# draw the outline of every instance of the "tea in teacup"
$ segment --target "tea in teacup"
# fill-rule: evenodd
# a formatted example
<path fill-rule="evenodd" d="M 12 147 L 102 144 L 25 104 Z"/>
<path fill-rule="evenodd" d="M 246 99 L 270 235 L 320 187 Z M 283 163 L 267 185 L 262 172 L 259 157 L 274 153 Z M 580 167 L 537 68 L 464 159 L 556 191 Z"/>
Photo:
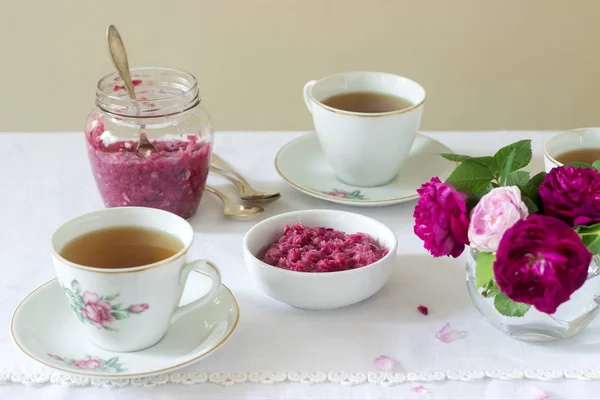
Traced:
<path fill-rule="evenodd" d="M 600 159 L 600 128 L 580 128 L 559 133 L 548 139 L 544 146 L 544 161 L 546 172 L 548 172 L 555 167 L 570 163 L 583 163 L 591 165 L 596 161 Z"/>
<path fill-rule="evenodd" d="M 311 112 L 315 128 L 323 152 L 337 177 L 342 181 L 350 185 L 370 187 L 384 185 L 392 181 L 397 175 L 410 150 L 418 131 L 425 99 L 425 90 L 418 83 L 407 78 L 387 73 L 373 72 L 347 72 L 308 82 L 304 87 L 303 95 L 307 108 Z"/>
<path fill-rule="evenodd" d="M 411 107 L 413 103 L 401 97 L 385 93 L 371 92 L 351 92 L 334 95 L 323 100 L 323 104 L 336 109 L 361 113 L 382 113 L 405 109 Z"/>
<path fill-rule="evenodd" d="M 58 280 L 71 310 L 82 325 L 83 331 L 92 342 L 101 348 L 112 351 L 134 351 L 148 348 L 161 340 L 172 322 L 180 316 L 209 302 L 216 296 L 221 284 L 219 269 L 208 261 L 202 260 L 189 261 L 188 257 L 194 238 L 194 230 L 186 220 L 172 213 L 158 209 L 135 207 L 118 207 L 105 209 L 80 216 L 65 223 L 55 231 L 51 240 L 54 265 Z M 178 306 L 188 275 L 194 269 L 205 274 L 212 283 L 207 292 L 205 287 L 198 299 L 183 306 Z"/>
<path fill-rule="evenodd" d="M 558 155 L 555 157 L 558 162 L 565 164 L 576 162 L 580 162 L 592 165 L 595 161 L 600 160 L 600 148 L 584 148 L 582 149 L 570 150 Z"/>
<path fill-rule="evenodd" d="M 96 230 L 82 235 L 68 242 L 59 254 L 66 259 L 77 264 L 97 268 L 129 268 L 152 264 L 167 259 L 179 252 L 183 247 L 183 243 L 175 236 L 163 231 L 133 226 L 126 226 L 122 227 L 113 227 Z"/>

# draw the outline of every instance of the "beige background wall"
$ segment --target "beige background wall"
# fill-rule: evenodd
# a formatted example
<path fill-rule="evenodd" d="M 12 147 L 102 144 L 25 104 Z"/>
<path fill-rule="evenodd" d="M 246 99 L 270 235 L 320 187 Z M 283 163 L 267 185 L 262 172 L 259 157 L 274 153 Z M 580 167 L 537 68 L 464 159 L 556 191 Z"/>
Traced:
<path fill-rule="evenodd" d="M 310 79 L 345 70 L 381 70 L 406 75 L 422 83 L 429 93 L 422 124 L 424 129 L 555 129 L 600 125 L 600 0 L 439 0 L 435 1 L 391 0 L 188 0 L 52 1 L 0 0 L 0 131 L 80 130 L 86 115 L 93 105 L 96 79 L 112 70 L 105 44 L 105 28 L 115 22 L 126 42 L 133 66 L 156 65 L 187 69 L 198 77 L 206 106 L 211 110 L 216 129 L 307 129 L 312 125 L 301 96 L 302 85 Z"/>

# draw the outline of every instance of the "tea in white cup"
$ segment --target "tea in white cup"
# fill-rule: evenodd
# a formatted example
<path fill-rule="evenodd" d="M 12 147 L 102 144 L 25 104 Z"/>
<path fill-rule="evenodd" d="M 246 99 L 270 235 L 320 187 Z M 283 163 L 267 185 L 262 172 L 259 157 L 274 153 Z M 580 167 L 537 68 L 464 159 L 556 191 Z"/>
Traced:
<path fill-rule="evenodd" d="M 194 231 L 188 222 L 175 214 L 157 209 L 137 207 L 122 207 L 105 209 L 80 216 L 68 221 L 56 230 L 51 239 L 53 261 L 57 276 L 70 307 L 81 324 L 86 335 L 97 347 L 116 352 L 136 351 L 152 346 L 162 339 L 171 323 L 180 316 L 212 300 L 220 287 L 221 281 L 218 268 L 211 263 L 203 260 L 187 261 L 193 243 Z M 206 293 L 198 293 L 200 298 L 184 306 L 178 307 L 188 275 L 194 269 L 205 273 L 212 281 L 212 288 Z"/>
<path fill-rule="evenodd" d="M 544 146 L 544 162 L 546 172 L 549 172 L 552 168 L 574 162 L 581 162 L 591 164 L 600 159 L 600 128 L 579 128 L 559 133 L 547 140 Z"/>
<path fill-rule="evenodd" d="M 308 82 L 304 87 L 304 100 L 312 115 L 315 128 L 323 151 L 337 177 L 343 182 L 357 186 L 378 186 L 386 184 L 393 180 L 398 173 L 411 148 L 419 128 L 426 93 L 422 86 L 407 78 L 391 74 L 378 72 L 347 72 Z"/>

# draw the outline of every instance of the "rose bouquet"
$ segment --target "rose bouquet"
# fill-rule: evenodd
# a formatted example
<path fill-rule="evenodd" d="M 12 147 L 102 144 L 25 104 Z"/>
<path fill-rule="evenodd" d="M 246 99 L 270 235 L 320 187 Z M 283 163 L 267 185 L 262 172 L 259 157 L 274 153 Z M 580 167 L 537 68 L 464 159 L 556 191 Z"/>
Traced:
<path fill-rule="evenodd" d="M 435 257 L 446 256 L 459 257 L 469 244 L 476 260 L 475 283 L 478 294 L 493 301 L 494 308 L 503 316 L 522 317 L 533 307 L 542 313 L 553 314 L 561 304 L 567 301 L 586 281 L 592 258 L 600 252 L 600 161 L 591 165 L 576 163 L 552 169 L 549 173 L 542 172 L 532 177 L 521 169 L 528 165 L 532 156 L 530 140 L 523 140 L 502 148 L 492 157 L 474 157 L 452 154 L 442 154 L 444 158 L 459 164 L 444 183 L 437 176 L 421 186 L 418 192 L 420 198 L 414 210 L 415 225 L 414 232 L 424 243 L 425 248 Z"/>

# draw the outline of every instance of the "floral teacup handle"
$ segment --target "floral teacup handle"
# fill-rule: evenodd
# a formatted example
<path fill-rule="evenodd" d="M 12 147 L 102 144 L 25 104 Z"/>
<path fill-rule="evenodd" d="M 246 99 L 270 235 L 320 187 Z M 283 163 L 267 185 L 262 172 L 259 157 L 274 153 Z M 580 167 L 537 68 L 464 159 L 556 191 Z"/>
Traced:
<path fill-rule="evenodd" d="M 211 279 L 212 283 L 211 289 L 204 295 L 188 304 L 176 308 L 169 322 L 172 323 L 185 314 L 211 301 L 216 295 L 221 285 L 221 275 L 218 267 L 209 261 L 205 260 L 196 260 L 189 263 L 185 264 L 180 273 L 180 277 L 182 285 L 185 285 L 189 275 L 192 270 L 196 270 L 201 272 L 208 276 Z"/>

